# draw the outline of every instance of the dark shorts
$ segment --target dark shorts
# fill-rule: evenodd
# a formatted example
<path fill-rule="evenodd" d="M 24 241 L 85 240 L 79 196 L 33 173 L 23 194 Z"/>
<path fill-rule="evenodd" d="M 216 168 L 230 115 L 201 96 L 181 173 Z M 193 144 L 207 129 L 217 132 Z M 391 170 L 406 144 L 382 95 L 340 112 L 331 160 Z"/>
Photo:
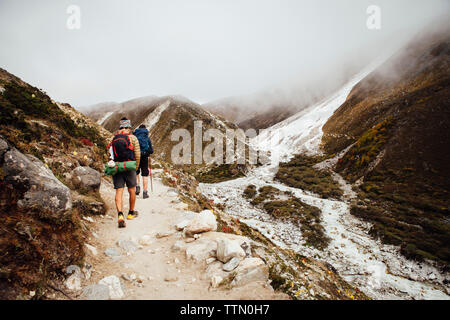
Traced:
<path fill-rule="evenodd" d="M 140 160 L 140 164 L 138 169 L 136 173 L 137 173 L 138 176 L 141 172 L 142 170 L 142 176 L 144 177 L 148 177 L 149 175 L 149 165 L 148 167 L 149 159 L 149 155 L 147 154 L 142 154 Z"/>
<path fill-rule="evenodd" d="M 124 187 L 126 183 L 127 188 L 131 188 L 136 187 L 137 183 L 136 176 L 136 171 L 128 171 L 124 172 L 120 172 L 114 175 L 113 174 L 113 179 L 114 189 L 119 189 L 124 188 Z"/>

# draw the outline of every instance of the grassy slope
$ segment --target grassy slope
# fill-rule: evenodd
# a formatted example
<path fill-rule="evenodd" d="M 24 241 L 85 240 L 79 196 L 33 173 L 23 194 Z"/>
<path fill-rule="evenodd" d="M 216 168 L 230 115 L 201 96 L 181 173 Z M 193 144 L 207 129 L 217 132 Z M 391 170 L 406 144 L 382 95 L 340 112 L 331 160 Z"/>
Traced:
<path fill-rule="evenodd" d="M 447 266 L 450 261 L 450 226 L 448 222 L 450 211 L 450 128 L 450 59 L 450 38 L 438 33 L 417 40 L 355 86 L 346 101 L 333 115 L 324 127 L 323 145 L 328 154 L 336 153 L 351 144 L 356 143 L 339 161 L 336 168 L 347 180 L 354 182 L 363 177 L 363 184 L 359 187 L 360 201 L 352 207 L 351 213 L 375 223 L 370 233 L 386 243 L 400 245 L 402 253 L 407 257 L 420 260 L 425 258 L 435 260 Z"/>
<path fill-rule="evenodd" d="M 80 116 L 75 121 L 46 95 L 38 89 L 27 84 L 0 68 L 0 86 L 3 92 L 0 96 L 0 134 L 23 153 L 33 154 L 46 164 L 61 182 L 68 184 L 63 175 L 79 165 L 87 165 L 97 169 L 102 169 L 105 151 L 105 139 L 96 127 L 91 125 Z M 28 294 L 29 290 L 36 291 L 35 298 L 39 298 L 45 293 L 48 280 L 58 278 L 66 266 L 72 264 L 81 264 L 84 256 L 83 246 L 84 236 L 80 226 L 80 211 L 74 208 L 71 218 L 65 221 L 51 221 L 41 217 L 39 211 L 23 212 L 16 207 L 17 200 L 22 197 L 21 190 L 10 190 L 7 185 L 0 184 L 0 215 L 2 219 L 0 230 L 0 298 L 5 299 L 29 298 Z M 74 111 L 69 105 L 63 106 Z"/>

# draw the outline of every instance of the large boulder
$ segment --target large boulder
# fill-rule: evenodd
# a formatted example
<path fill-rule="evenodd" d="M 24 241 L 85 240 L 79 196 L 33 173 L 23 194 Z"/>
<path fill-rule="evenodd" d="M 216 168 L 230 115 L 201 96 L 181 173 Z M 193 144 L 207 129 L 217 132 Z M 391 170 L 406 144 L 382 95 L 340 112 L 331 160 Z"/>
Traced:
<path fill-rule="evenodd" d="M 216 253 L 217 245 L 218 244 L 214 241 L 210 240 L 206 240 L 202 241 L 199 241 L 187 246 L 186 251 L 185 251 L 187 259 L 189 259 L 193 260 L 198 263 L 201 262 L 210 257 L 214 257 Z"/>
<path fill-rule="evenodd" d="M 201 212 L 194 218 L 185 226 L 184 231 L 187 236 L 191 236 L 199 233 L 211 231 L 215 231 L 217 228 L 217 223 L 215 215 L 209 210 L 205 210 Z"/>
<path fill-rule="evenodd" d="M 218 239 L 217 242 L 217 259 L 225 264 L 233 258 L 244 259 L 246 256 L 246 254 L 242 247 L 240 246 L 240 242 L 237 240 L 232 240 L 224 238 L 222 239 Z"/>
<path fill-rule="evenodd" d="M 71 173 L 71 177 L 72 177 L 71 181 L 74 187 L 74 188 L 87 191 L 95 191 L 99 189 L 101 182 L 101 176 L 100 172 L 96 171 L 96 170 L 89 167 L 81 166 L 74 169 Z"/>
<path fill-rule="evenodd" d="M 0 139 L 0 158 L 6 153 L 9 148 L 7 142 L 1 138 Z"/>
<path fill-rule="evenodd" d="M 231 286 L 242 286 L 252 282 L 260 281 L 265 282 L 268 280 L 269 273 L 267 265 L 259 258 L 245 258 L 234 271 L 236 275 L 231 284 Z"/>
<path fill-rule="evenodd" d="M 72 204 L 70 189 L 57 179 L 53 174 L 40 160 L 33 156 L 24 154 L 12 147 L 7 150 L 4 146 L 4 141 L 0 140 L 0 153 L 4 153 L 3 160 L 2 171 L 5 182 L 11 185 L 14 189 L 20 193 L 20 197 L 17 203 L 18 208 L 24 210 L 39 210 L 42 215 L 48 218 L 63 219 L 67 217 L 71 214 Z"/>

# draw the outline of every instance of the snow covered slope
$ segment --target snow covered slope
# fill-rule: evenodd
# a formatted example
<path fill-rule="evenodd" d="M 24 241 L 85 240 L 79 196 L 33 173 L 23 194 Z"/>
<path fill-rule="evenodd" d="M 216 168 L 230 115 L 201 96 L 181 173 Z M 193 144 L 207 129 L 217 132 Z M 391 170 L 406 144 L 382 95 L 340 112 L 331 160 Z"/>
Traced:
<path fill-rule="evenodd" d="M 344 103 L 352 88 L 385 61 L 389 55 L 388 54 L 375 61 L 362 71 L 355 76 L 339 90 L 327 99 L 315 104 L 287 119 L 265 130 L 262 130 L 258 137 L 252 141 L 252 145 L 256 148 L 262 151 L 270 151 L 273 159 L 287 160 L 293 155 L 301 152 L 309 155 L 321 153 L 319 149 L 323 133 L 321 129 L 336 109 L 337 109 Z"/>

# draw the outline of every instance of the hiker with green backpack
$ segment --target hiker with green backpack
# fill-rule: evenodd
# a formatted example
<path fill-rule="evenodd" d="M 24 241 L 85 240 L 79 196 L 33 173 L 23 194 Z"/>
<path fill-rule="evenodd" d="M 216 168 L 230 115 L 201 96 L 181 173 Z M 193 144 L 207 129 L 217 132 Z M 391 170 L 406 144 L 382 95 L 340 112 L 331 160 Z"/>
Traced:
<path fill-rule="evenodd" d="M 136 173 L 137 174 L 137 178 L 136 195 L 139 195 L 140 191 L 140 182 L 139 175 L 142 174 L 143 186 L 143 197 L 144 199 L 148 198 L 148 187 L 149 165 L 149 156 L 154 153 L 152 143 L 149 136 L 149 131 L 143 123 L 139 128 L 134 131 L 134 135 L 137 137 L 140 146 L 141 154 L 140 164 Z"/>
<path fill-rule="evenodd" d="M 120 129 L 114 134 L 114 138 L 107 147 L 110 154 L 110 160 L 105 167 L 105 174 L 113 175 L 114 188 L 116 191 L 115 201 L 118 214 L 118 225 L 120 229 L 126 227 L 123 211 L 123 192 L 126 183 L 129 194 L 129 210 L 127 220 L 131 220 L 137 217 L 138 213 L 134 210 L 136 199 L 136 168 L 139 167 L 141 156 L 140 146 L 137 137 L 132 134 L 131 125 L 131 121 L 126 118 L 122 118 L 120 122 Z"/>

